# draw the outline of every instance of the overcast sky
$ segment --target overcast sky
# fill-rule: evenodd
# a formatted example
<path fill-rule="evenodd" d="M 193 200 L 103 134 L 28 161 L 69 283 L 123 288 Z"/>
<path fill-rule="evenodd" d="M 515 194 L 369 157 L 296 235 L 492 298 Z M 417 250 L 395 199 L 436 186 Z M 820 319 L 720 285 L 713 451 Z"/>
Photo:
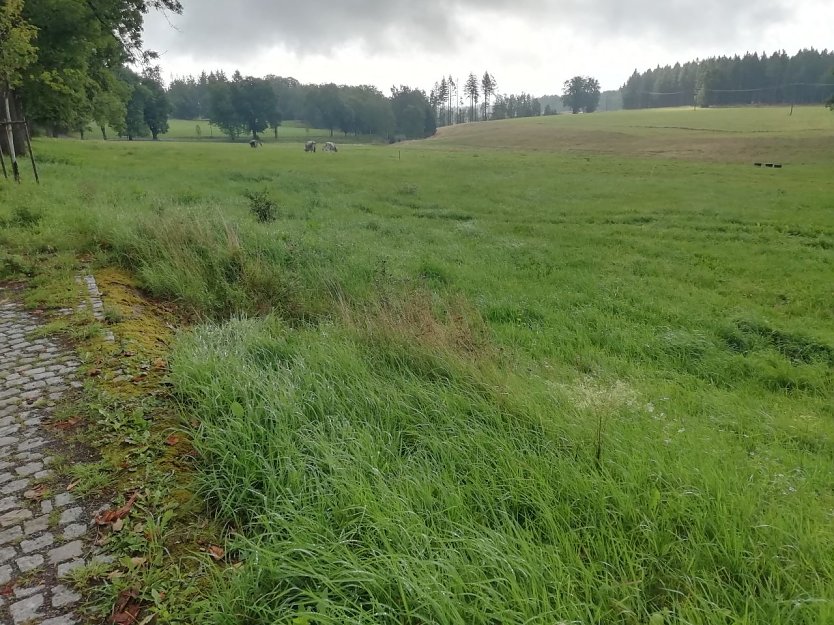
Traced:
<path fill-rule="evenodd" d="M 604 89 L 618 89 L 634 70 L 721 54 L 783 49 L 792 54 L 802 47 L 831 48 L 834 44 L 834 0 L 238 0 L 183 0 L 183 16 L 148 16 L 145 37 L 147 47 L 163 53 L 160 61 L 165 79 L 212 69 L 241 70 L 243 74 L 292 76 L 306 83 L 374 84 L 387 93 L 393 83 L 428 89 L 444 74 L 459 77 L 488 70 L 498 81 L 500 93 L 559 94 L 563 81 L 576 74 L 597 76 Z"/>

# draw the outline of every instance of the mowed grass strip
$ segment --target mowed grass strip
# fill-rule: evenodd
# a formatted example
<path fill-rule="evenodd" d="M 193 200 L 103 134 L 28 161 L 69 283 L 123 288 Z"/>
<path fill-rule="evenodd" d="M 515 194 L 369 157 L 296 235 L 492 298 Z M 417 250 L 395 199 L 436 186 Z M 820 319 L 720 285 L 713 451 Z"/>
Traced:
<path fill-rule="evenodd" d="M 231 556 L 243 562 L 220 578 L 203 623 L 553 623 L 823 623 L 833 619 L 834 541 L 831 469 L 834 458 L 832 271 L 834 189 L 826 154 L 812 134 L 786 133 L 802 157 L 781 171 L 676 155 L 677 129 L 631 130 L 654 147 L 653 156 L 636 156 L 620 145 L 612 156 L 594 156 L 597 140 L 591 131 L 574 133 L 569 152 L 477 147 L 468 138 L 386 147 L 348 146 L 337 155 L 303 154 L 294 146 L 160 144 L 37 142 L 45 185 L 0 188 L 2 275 L 18 276 L 44 255 L 86 253 L 133 270 L 150 294 L 179 302 L 202 325 L 182 338 L 172 362 L 174 380 L 189 421 L 195 417 L 201 487 L 216 513 L 233 529 Z M 250 213 L 247 193 L 266 192 L 276 203 L 276 221 L 262 224 Z M 560 118 L 555 124 L 590 123 L 616 133 L 619 116 Z M 685 125 L 669 111 L 634 116 L 646 126 Z"/>

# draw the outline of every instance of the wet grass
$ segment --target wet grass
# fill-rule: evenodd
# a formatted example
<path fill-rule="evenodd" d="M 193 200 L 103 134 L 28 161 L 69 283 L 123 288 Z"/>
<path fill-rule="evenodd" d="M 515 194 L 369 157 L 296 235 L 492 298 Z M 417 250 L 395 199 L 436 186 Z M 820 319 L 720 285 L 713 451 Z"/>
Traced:
<path fill-rule="evenodd" d="M 812 133 L 779 131 L 801 158 L 781 171 L 755 169 L 747 160 L 680 155 L 678 132 L 692 120 L 645 112 L 633 132 L 650 155 L 625 142 L 606 143 L 610 155 L 599 155 L 599 130 L 617 134 L 623 116 L 583 116 L 567 152 L 478 147 L 476 135 L 389 148 L 352 146 L 334 155 L 306 155 L 291 146 L 88 144 L 42 141 L 45 185 L 0 190 L 0 265 L 9 279 L 45 259 L 86 252 L 98 265 L 117 265 L 131 272 L 148 294 L 176 302 L 198 325 L 179 339 L 171 361 L 171 381 L 198 454 L 198 487 L 212 510 L 229 529 L 228 566 L 200 605 L 203 622 L 230 623 L 824 623 L 834 620 L 834 495 L 830 480 L 834 449 L 832 292 L 833 190 L 826 153 Z M 251 214 L 249 196 L 265 192 L 281 209 L 264 224 Z M 772 150 L 772 137 L 755 138 L 735 110 L 716 123 L 746 131 L 745 140 Z"/>

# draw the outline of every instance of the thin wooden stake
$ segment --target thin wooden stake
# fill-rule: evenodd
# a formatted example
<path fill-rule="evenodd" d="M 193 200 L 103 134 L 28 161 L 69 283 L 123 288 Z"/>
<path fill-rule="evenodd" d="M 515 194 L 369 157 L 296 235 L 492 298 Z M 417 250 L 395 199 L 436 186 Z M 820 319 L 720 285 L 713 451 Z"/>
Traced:
<path fill-rule="evenodd" d="M 0 149 L 0 164 L 2 167 L 2 171 L 5 179 L 8 180 L 8 175 L 5 164 L 5 160 L 4 158 L 2 149 Z"/>
<path fill-rule="evenodd" d="M 30 157 L 31 162 L 33 169 L 35 179 L 37 184 L 40 184 L 39 176 L 31 144 L 30 137 L 29 125 L 28 121 L 24 120 L 24 126 L 27 146 Z"/>

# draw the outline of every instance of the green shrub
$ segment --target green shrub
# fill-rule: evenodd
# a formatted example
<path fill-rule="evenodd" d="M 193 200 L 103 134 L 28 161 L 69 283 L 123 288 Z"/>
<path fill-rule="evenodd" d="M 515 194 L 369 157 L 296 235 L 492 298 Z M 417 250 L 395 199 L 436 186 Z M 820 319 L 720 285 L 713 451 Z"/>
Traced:
<path fill-rule="evenodd" d="M 266 191 L 259 191 L 255 192 L 247 192 L 245 195 L 249 201 L 249 207 L 250 211 L 260 223 L 268 223 L 276 220 L 278 213 L 278 209 L 275 202 Z"/>

